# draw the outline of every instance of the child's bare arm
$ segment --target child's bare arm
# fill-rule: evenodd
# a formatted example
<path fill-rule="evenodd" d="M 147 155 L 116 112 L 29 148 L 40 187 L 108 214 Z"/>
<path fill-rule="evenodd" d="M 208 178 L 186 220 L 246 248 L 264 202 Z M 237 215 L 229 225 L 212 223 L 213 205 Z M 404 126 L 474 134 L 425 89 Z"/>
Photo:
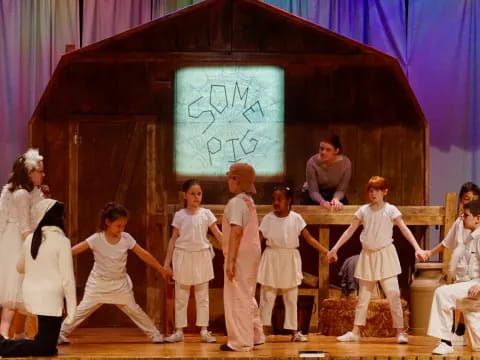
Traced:
<path fill-rule="evenodd" d="M 164 262 L 164 266 L 165 268 L 169 268 L 171 267 L 171 263 L 176 240 L 179 236 L 179 233 L 178 228 L 174 227 L 168 244 L 166 256 Z"/>
<path fill-rule="evenodd" d="M 210 226 L 209 228 L 213 234 L 215 238 L 222 248 L 223 248 L 223 234 L 218 227 L 216 223 L 215 223 L 211 225 Z"/>
<path fill-rule="evenodd" d="M 361 220 L 355 217 L 355 218 L 350 225 L 341 236 L 340 238 L 334 246 L 327 254 L 327 259 L 329 263 L 337 261 L 338 257 L 337 256 L 337 252 L 352 236 L 360 225 L 361 224 Z"/>
<path fill-rule="evenodd" d="M 89 246 L 87 241 L 85 240 L 77 244 L 72 247 L 72 256 L 74 256 L 83 252 L 89 249 Z"/>
<path fill-rule="evenodd" d="M 157 270 L 163 277 L 167 277 L 167 276 L 171 275 L 171 271 L 163 267 L 153 255 L 136 243 L 132 250 L 140 259 Z"/>
<path fill-rule="evenodd" d="M 328 249 L 323 246 L 320 242 L 313 237 L 305 227 L 301 232 L 302 237 L 307 241 L 307 243 L 316 249 L 321 253 L 326 254 L 328 253 Z"/>
<path fill-rule="evenodd" d="M 405 238 L 407 239 L 414 249 L 416 258 L 417 258 L 422 261 L 426 261 L 428 257 L 428 256 L 427 252 L 421 249 L 418 243 L 413 235 L 409 229 L 406 225 L 401 216 L 398 217 L 394 219 L 394 224 L 399 227 L 400 230 Z"/>

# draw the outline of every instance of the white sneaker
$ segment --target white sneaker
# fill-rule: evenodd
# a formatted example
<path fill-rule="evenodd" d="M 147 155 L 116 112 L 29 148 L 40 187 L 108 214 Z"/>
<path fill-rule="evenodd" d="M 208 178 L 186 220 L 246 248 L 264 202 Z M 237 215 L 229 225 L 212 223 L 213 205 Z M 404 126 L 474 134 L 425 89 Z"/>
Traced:
<path fill-rule="evenodd" d="M 453 346 L 450 346 L 444 342 L 440 342 L 435 349 L 432 350 L 432 354 L 440 355 L 444 355 L 451 354 L 454 352 Z"/>
<path fill-rule="evenodd" d="M 60 333 L 58 338 L 57 343 L 59 345 L 66 344 L 70 344 L 70 341 L 69 340 L 64 334 Z"/>
<path fill-rule="evenodd" d="M 454 334 L 452 336 L 452 345 L 455 346 L 466 346 L 466 341 L 464 336 L 463 335 L 461 336 Z"/>
<path fill-rule="evenodd" d="M 162 334 L 158 333 L 159 334 L 156 334 L 151 337 L 152 343 L 164 343 L 165 341 L 164 336 Z"/>
<path fill-rule="evenodd" d="M 173 343 L 182 342 L 184 341 L 184 337 L 183 332 L 176 332 L 170 336 L 165 338 L 164 341 L 169 343 Z"/>
<path fill-rule="evenodd" d="M 216 338 L 214 337 L 210 331 L 201 331 L 200 334 L 200 338 L 202 343 L 214 343 L 216 342 Z"/>
<path fill-rule="evenodd" d="M 405 333 L 400 333 L 397 337 L 397 343 L 400 344 L 408 344 L 408 335 Z"/>
<path fill-rule="evenodd" d="M 336 338 L 338 340 L 336 341 L 345 342 L 356 342 L 360 341 L 361 337 L 361 336 L 355 334 L 351 331 L 349 331 L 344 334 Z"/>
<path fill-rule="evenodd" d="M 292 335 L 291 341 L 294 342 L 308 342 L 308 336 L 301 333 L 303 332 L 299 331 Z"/>

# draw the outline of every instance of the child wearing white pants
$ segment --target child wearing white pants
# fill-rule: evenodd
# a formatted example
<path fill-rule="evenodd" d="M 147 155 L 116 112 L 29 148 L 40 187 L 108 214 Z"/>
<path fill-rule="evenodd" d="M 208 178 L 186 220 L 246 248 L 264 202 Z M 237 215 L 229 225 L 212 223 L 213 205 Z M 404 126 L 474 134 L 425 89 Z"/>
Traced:
<path fill-rule="evenodd" d="M 300 214 L 290 210 L 293 199 L 293 191 L 290 187 L 282 185 L 275 188 L 272 195 L 272 203 L 274 211 L 267 214 L 263 219 L 259 227 L 261 239 L 266 239 L 267 247 L 263 253 L 260 263 L 257 281 L 261 284 L 260 301 L 260 318 L 263 326 L 271 326 L 272 312 L 277 294 L 282 294 L 285 310 L 284 329 L 292 330 L 292 341 L 299 342 L 305 342 L 309 339 L 298 330 L 297 317 L 297 309 L 298 287 L 303 279 L 301 259 L 298 249 L 300 234 L 312 246 L 322 253 L 327 253 L 327 249 L 311 236 L 306 228 L 306 223 Z"/>
<path fill-rule="evenodd" d="M 480 200 L 474 200 L 464 205 L 464 212 L 462 216 L 464 228 L 472 231 L 465 240 L 469 251 L 465 253 L 465 260 L 467 264 L 466 271 L 469 280 L 449 285 L 442 286 L 436 289 L 434 294 L 427 333 L 429 335 L 440 339 L 440 343 L 433 349 L 432 354 L 445 355 L 453 353 L 452 338 L 453 312 L 457 307 L 457 301 L 461 300 L 468 297 L 476 298 L 480 293 Z M 480 337 L 480 312 L 468 310 L 463 311 L 466 322 L 466 326 L 469 331 L 470 338 L 477 344 Z"/>
<path fill-rule="evenodd" d="M 69 343 L 67 336 L 81 323 L 103 304 L 114 304 L 122 311 L 155 343 L 160 343 L 164 341 L 163 336 L 149 317 L 136 302 L 134 298 L 132 282 L 126 270 L 128 250 L 132 250 L 140 259 L 157 270 L 165 277 L 169 275 L 169 271 L 163 268 L 157 260 L 147 251 L 140 246 L 131 235 L 123 231 L 128 221 L 128 210 L 120 204 L 108 203 L 104 208 L 101 216 L 100 225 L 103 231 L 95 233 L 72 248 L 72 254 L 76 255 L 91 248 L 94 256 L 94 265 L 88 278 L 83 299 L 77 308 L 75 317 L 71 323 L 63 322 L 59 338 L 59 344 Z"/>
<path fill-rule="evenodd" d="M 422 261 L 426 260 L 426 254 L 420 247 L 401 217 L 400 211 L 394 206 L 382 200 L 388 191 L 386 180 L 382 177 L 376 176 L 369 179 L 367 186 L 367 191 L 370 203 L 359 208 L 355 214 L 355 218 L 349 227 L 342 235 L 339 240 L 326 256 L 330 262 L 337 260 L 337 252 L 343 244 L 347 242 L 362 222 L 364 227 L 360 237 L 362 245 L 362 250 L 356 267 L 354 276 L 359 279 L 359 294 L 356 310 L 353 330 L 348 332 L 336 338 L 339 342 L 360 341 L 360 328 L 365 325 L 369 303 L 377 281 L 379 282 L 388 300 L 394 327 L 397 333 L 397 343 L 402 344 L 408 343 L 408 337 L 404 330 L 403 316 L 397 275 L 401 273 L 400 262 L 393 241 L 393 226 L 397 225 L 404 236 L 414 248 L 416 257 Z"/>
<path fill-rule="evenodd" d="M 207 329 L 209 322 L 209 289 L 208 282 L 214 278 L 212 259 L 212 247 L 207 237 L 207 233 L 210 228 L 218 242 L 222 243 L 222 235 L 216 224 L 217 219 L 210 210 L 200 207 L 202 196 L 202 191 L 198 181 L 192 179 L 185 182 L 182 186 L 186 207 L 176 212 L 172 223 L 173 231 L 170 239 L 164 264 L 165 268 L 170 268 L 170 264 L 173 263 L 173 274 L 175 282 L 175 322 L 176 332 L 164 340 L 170 343 L 180 342 L 184 341 L 183 328 L 187 327 L 187 312 L 191 286 L 194 286 L 196 306 L 196 326 L 201 327 L 201 342 L 212 343 L 217 340 Z"/>

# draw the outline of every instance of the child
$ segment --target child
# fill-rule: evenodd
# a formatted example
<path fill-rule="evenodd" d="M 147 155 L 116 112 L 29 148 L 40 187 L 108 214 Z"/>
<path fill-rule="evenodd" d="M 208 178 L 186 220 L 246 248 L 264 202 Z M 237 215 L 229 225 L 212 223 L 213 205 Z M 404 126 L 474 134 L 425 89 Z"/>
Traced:
<path fill-rule="evenodd" d="M 76 300 L 76 291 L 70 240 L 65 236 L 63 220 L 64 212 L 64 204 L 51 199 L 45 199 L 38 202 L 32 209 L 32 223 L 38 224 L 33 234 L 28 236 L 23 245 L 20 257 L 17 264 L 17 270 L 24 275 L 23 288 L 23 295 L 25 307 L 28 312 L 38 316 L 38 333 L 34 340 L 6 340 L 0 335 L 0 357 L 53 356 L 57 354 L 56 346 L 60 330 L 65 298 L 67 314 L 66 323 L 71 322 L 75 316 Z"/>
<path fill-rule="evenodd" d="M 191 286 L 193 285 L 195 290 L 196 312 L 196 325 L 201 327 L 201 342 L 210 343 L 216 342 L 216 338 L 207 330 L 209 319 L 209 295 L 208 282 L 214 278 L 211 249 L 211 245 L 206 236 L 209 228 L 221 245 L 222 235 L 216 224 L 217 219 L 210 210 L 200 207 L 202 196 L 202 190 L 198 181 L 192 179 L 185 182 L 182 187 L 186 204 L 186 208 L 176 212 L 172 223 L 173 231 L 168 246 L 164 267 L 169 268 L 173 258 L 173 271 L 175 282 L 175 320 L 176 332 L 164 340 L 169 343 L 182 342 L 184 338 L 182 329 L 187 326 L 187 309 Z"/>
<path fill-rule="evenodd" d="M 424 262 L 426 258 L 425 252 L 421 249 L 411 232 L 405 224 L 398 209 L 383 200 L 388 191 L 386 180 L 382 177 L 374 176 L 368 181 L 367 190 L 370 203 L 359 208 L 355 214 L 355 219 L 327 255 L 329 262 L 337 260 L 337 252 L 343 244 L 347 242 L 362 222 L 364 227 L 360 237 L 362 249 L 355 271 L 355 277 L 359 279 L 359 295 L 356 310 L 353 330 L 348 332 L 341 336 L 337 337 L 337 341 L 360 341 L 360 327 L 365 325 L 368 307 L 376 282 L 379 281 L 389 302 L 394 327 L 397 332 L 397 343 L 402 344 L 408 343 L 408 337 L 404 330 L 402 309 L 397 275 L 401 273 L 401 268 L 397 253 L 393 243 L 393 225 L 398 226 L 404 236 L 414 248 L 416 257 Z"/>
<path fill-rule="evenodd" d="M 300 214 L 290 210 L 293 200 L 293 190 L 289 187 L 283 185 L 275 187 L 272 196 L 272 203 L 274 211 L 267 214 L 263 219 L 260 225 L 260 239 L 266 239 L 267 247 L 263 253 L 260 263 L 258 277 L 258 282 L 262 284 L 260 295 L 260 315 L 263 326 L 271 326 L 272 309 L 278 292 L 282 294 L 285 307 L 285 315 L 284 328 L 292 331 L 292 342 L 308 342 L 307 336 L 298 331 L 297 318 L 297 301 L 298 289 L 303 277 L 301 259 L 298 249 L 300 235 L 313 247 L 323 254 L 329 251 L 312 237 L 306 228 L 306 224 Z"/>
<path fill-rule="evenodd" d="M 480 200 L 474 200 L 464 205 L 464 212 L 462 216 L 464 228 L 471 231 L 466 240 L 467 243 L 471 243 L 470 250 L 466 255 L 468 265 L 467 270 L 470 280 L 449 285 L 444 285 L 437 288 L 434 293 L 427 334 L 441 340 L 432 352 L 433 354 L 444 355 L 450 354 L 454 351 L 451 343 L 452 335 L 451 331 L 453 323 L 452 311 L 456 308 L 457 301 L 467 297 L 476 298 L 480 293 L 480 287 L 479 283 L 480 277 Z M 480 339 L 480 312 L 468 311 L 463 311 L 470 337 L 473 343 L 477 343 Z"/>
<path fill-rule="evenodd" d="M 169 271 L 162 267 L 158 261 L 147 251 L 141 247 L 129 233 L 124 232 L 128 219 L 128 210 L 121 205 L 112 202 L 106 204 L 101 214 L 100 227 L 102 231 L 95 233 L 85 240 L 72 247 L 72 254 L 76 255 L 90 249 L 94 252 L 94 264 L 86 284 L 84 296 L 77 309 L 76 316 L 71 324 L 63 322 L 58 343 L 69 343 L 67 336 L 83 321 L 103 304 L 115 304 L 121 310 L 156 343 L 161 343 L 165 340 L 152 321 L 136 302 L 134 298 L 131 280 L 126 270 L 128 250 L 132 250 L 137 256 L 147 264 L 153 267 L 164 276 L 168 276 Z"/>
<path fill-rule="evenodd" d="M 224 270 L 224 301 L 225 319 L 228 339 L 226 344 L 220 346 L 221 351 L 251 351 L 254 345 L 259 345 L 265 343 L 265 338 L 261 324 L 258 307 L 255 297 L 256 282 L 261 254 L 257 214 L 254 202 L 251 195 L 256 193 L 254 184 L 255 174 L 253 167 L 245 163 L 236 163 L 231 166 L 227 174 L 229 191 L 235 195 L 226 205 L 222 222 L 222 229 L 224 240 L 222 247 L 225 259 Z"/>
<path fill-rule="evenodd" d="M 446 236 L 435 248 L 426 251 L 429 258 L 443 251 L 447 248 L 451 250 L 455 250 L 450 263 L 450 272 L 454 277 L 456 282 L 466 281 L 470 280 L 466 271 L 466 267 L 465 258 L 461 256 L 465 253 L 465 242 L 470 232 L 470 230 L 464 228 L 463 223 L 462 216 L 465 204 L 480 197 L 480 188 L 475 184 L 471 182 L 464 183 L 460 189 L 458 205 L 458 217 Z"/>
<path fill-rule="evenodd" d="M 4 338 L 8 338 L 9 330 L 16 310 L 24 308 L 21 289 L 23 276 L 16 271 L 16 262 L 20 254 L 23 243 L 27 236 L 35 230 L 30 219 L 31 208 L 43 198 L 39 187 L 42 183 L 44 177 L 43 158 L 36 149 L 31 149 L 17 158 L 14 164 L 7 183 L 3 188 L 0 195 L 0 305 L 2 309 L 2 315 L 0 325 L 0 333 Z M 19 323 L 23 329 L 15 329 L 15 338 L 23 338 L 25 319 L 22 315 Z"/>
<path fill-rule="evenodd" d="M 466 182 L 460 189 L 458 205 L 458 214 L 460 215 L 450 229 L 444 240 L 438 244 L 435 248 L 427 251 L 428 258 L 430 258 L 438 253 L 442 252 L 447 248 L 453 251 L 451 258 L 450 257 L 449 272 L 456 282 L 462 282 L 471 280 L 468 270 L 468 255 L 471 251 L 469 247 L 472 243 L 466 243 L 470 230 L 464 228 L 462 216 L 464 210 L 463 208 L 466 203 L 479 198 L 480 190 L 478 186 L 471 182 Z M 452 343 L 456 346 L 465 346 L 465 340 L 463 336 L 465 332 L 465 326 L 463 322 L 462 313 L 454 313 L 457 320 L 457 325 L 453 330 Z"/>

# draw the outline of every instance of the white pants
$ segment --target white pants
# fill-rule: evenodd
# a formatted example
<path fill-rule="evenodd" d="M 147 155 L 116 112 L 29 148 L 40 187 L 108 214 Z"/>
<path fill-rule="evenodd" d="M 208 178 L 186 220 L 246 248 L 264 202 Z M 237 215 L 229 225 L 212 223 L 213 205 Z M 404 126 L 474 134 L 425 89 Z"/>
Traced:
<path fill-rule="evenodd" d="M 392 320 L 394 328 L 404 328 L 403 313 L 397 276 L 394 276 L 386 279 L 379 280 L 381 286 L 389 303 Z M 354 325 L 360 326 L 364 326 L 366 322 L 368 307 L 372 294 L 375 289 L 376 281 L 368 281 L 359 279 L 359 293 L 355 316 Z"/>
<path fill-rule="evenodd" d="M 427 334 L 431 336 L 446 340 L 451 340 L 452 335 L 453 317 L 453 312 L 455 308 L 457 299 L 468 297 L 468 291 L 471 286 L 478 285 L 478 281 L 476 280 L 471 281 L 456 283 L 448 285 L 444 285 L 437 288 L 434 293 L 428 329 Z M 480 336 L 480 313 L 478 312 L 463 311 L 464 317 L 466 321 L 466 325 L 472 340 L 478 340 Z"/>
<path fill-rule="evenodd" d="M 284 329 L 293 330 L 297 330 L 297 309 L 298 287 L 294 287 L 289 289 L 279 289 L 262 285 L 260 295 L 260 317 L 262 325 L 267 326 L 271 326 L 272 312 L 275 302 L 277 294 L 278 293 L 282 294 L 285 310 Z"/>
<path fill-rule="evenodd" d="M 160 335 L 159 331 L 155 326 L 153 322 L 150 318 L 135 301 L 132 294 L 132 301 L 126 304 L 116 304 L 116 306 L 128 316 L 145 334 L 151 338 Z M 73 323 L 68 325 L 62 322 L 61 333 L 66 336 L 69 334 L 79 325 L 103 304 L 96 298 L 89 298 L 88 296 L 84 296 L 77 308 L 75 317 Z"/>
<path fill-rule="evenodd" d="M 191 285 L 186 285 L 175 282 L 175 325 L 177 329 L 187 327 L 188 323 L 187 318 L 188 303 Z M 209 323 L 209 285 L 207 281 L 201 284 L 193 285 L 194 287 L 196 306 L 196 326 L 201 327 L 207 327 Z"/>

